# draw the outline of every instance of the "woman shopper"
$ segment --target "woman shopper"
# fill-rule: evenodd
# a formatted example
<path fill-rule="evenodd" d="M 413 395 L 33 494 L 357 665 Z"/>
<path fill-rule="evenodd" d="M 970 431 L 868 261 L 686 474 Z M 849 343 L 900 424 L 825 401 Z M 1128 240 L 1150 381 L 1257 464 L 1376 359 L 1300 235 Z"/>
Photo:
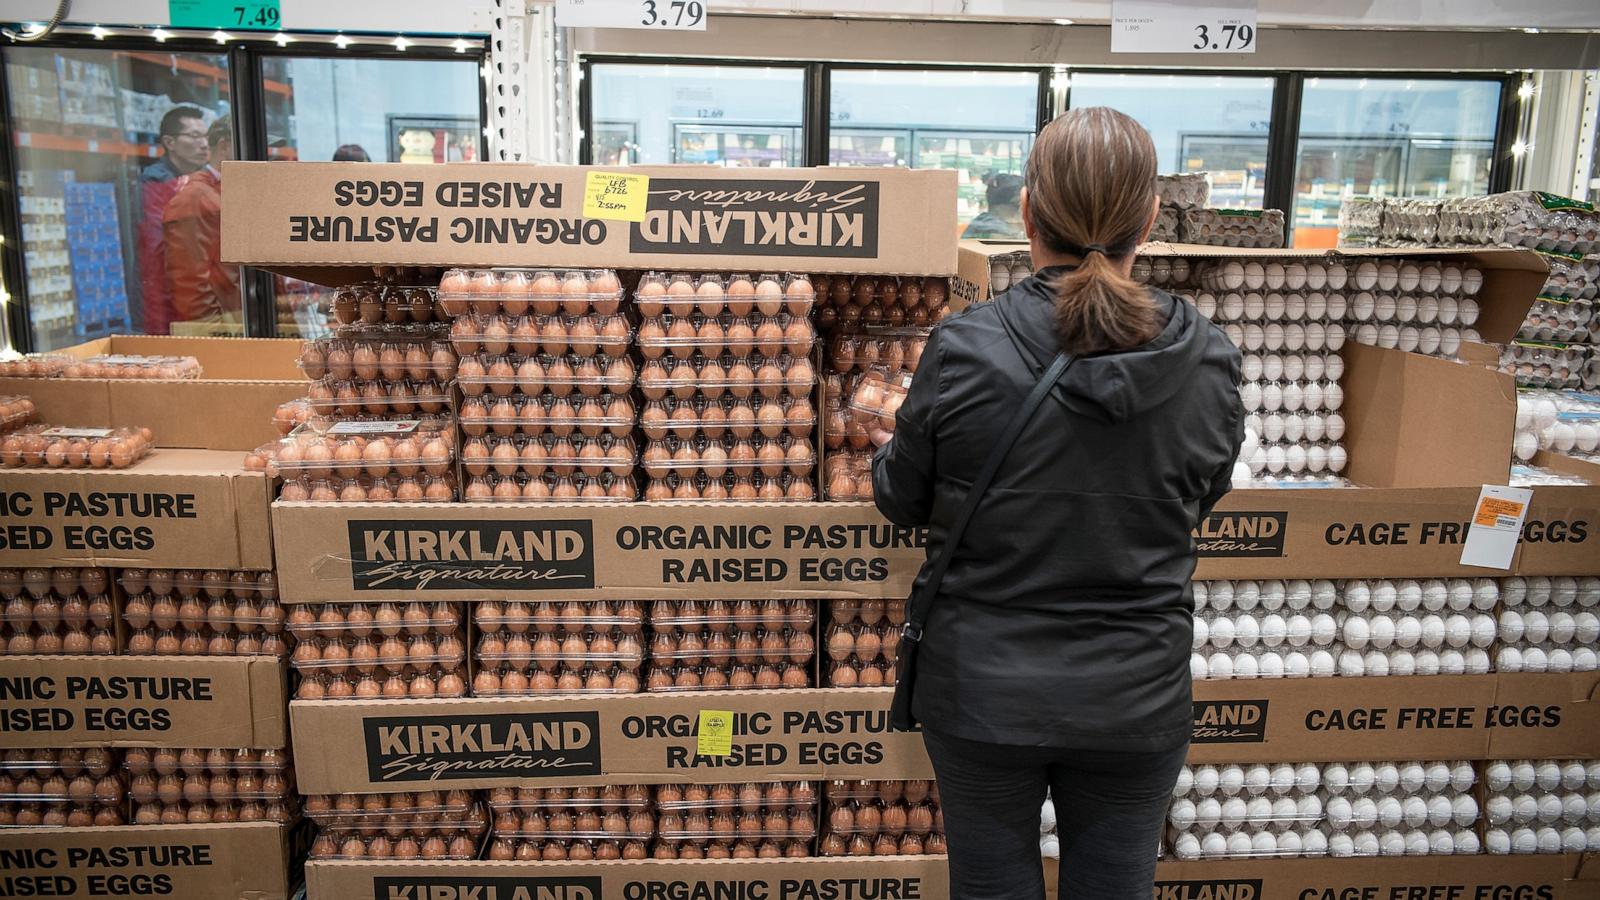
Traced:
<path fill-rule="evenodd" d="M 1027 164 L 1021 212 L 1037 273 L 995 299 L 943 321 L 930 336 L 890 439 L 874 454 L 873 481 L 876 506 L 896 524 L 929 526 L 927 556 L 907 618 L 914 626 L 927 605 L 922 635 L 913 626 L 902 641 L 912 716 L 921 725 L 939 787 L 949 849 L 952 900 L 1021 900 L 1045 896 L 1035 828 L 1048 787 L 1058 816 L 1062 900 L 1149 900 L 1162 822 L 1191 734 L 1192 531 L 1227 490 L 1242 431 L 1238 350 L 1188 303 L 1130 280 L 1136 245 L 1149 233 L 1157 210 L 1155 153 L 1149 134 L 1129 117 L 1108 108 L 1084 108 L 1063 115 L 1041 131 Z"/>

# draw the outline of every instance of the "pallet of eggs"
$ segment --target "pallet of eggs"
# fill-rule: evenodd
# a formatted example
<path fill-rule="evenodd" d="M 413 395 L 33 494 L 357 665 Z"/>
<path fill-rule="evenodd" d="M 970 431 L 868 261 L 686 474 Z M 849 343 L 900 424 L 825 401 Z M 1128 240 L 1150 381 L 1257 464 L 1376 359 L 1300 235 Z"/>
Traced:
<path fill-rule="evenodd" d="M 40 353 L 0 362 L 0 377 L 43 378 L 87 378 L 121 380 L 172 380 L 197 379 L 202 376 L 202 368 L 196 357 L 128 354 L 98 355 L 82 359 L 64 353 Z"/>
<path fill-rule="evenodd" d="M 1500 370 L 1513 375 L 1519 388 L 1541 388 L 1571 390 L 1600 386 L 1600 371 L 1596 371 L 1596 362 L 1592 347 L 1586 344 L 1572 344 L 1519 339 L 1503 346 L 1499 363 Z"/>
<path fill-rule="evenodd" d="M 53 352 L 28 353 L 14 358 L 0 359 L 0 377 L 9 378 L 57 378 L 68 366 L 78 362 L 77 358 L 69 354 Z"/>
<path fill-rule="evenodd" d="M 1155 222 L 1148 238 L 1149 241 L 1177 242 L 1183 240 L 1185 212 L 1206 207 L 1210 200 L 1210 181 L 1207 173 L 1198 172 L 1157 176 L 1157 192 L 1160 202 Z"/>
<path fill-rule="evenodd" d="M 333 336 L 305 342 L 298 363 L 310 382 L 306 398 L 315 418 L 327 422 L 409 420 L 450 416 L 449 384 L 455 360 L 451 345 L 443 341 L 442 328 L 437 324 L 397 325 L 359 323 L 340 327 Z"/>
<path fill-rule="evenodd" d="M 286 610 L 279 604 L 275 573 L 209 570 L 121 569 L 117 579 L 125 594 L 122 617 L 127 627 L 126 652 L 133 655 L 287 656 L 289 651 L 285 628 Z"/>
<path fill-rule="evenodd" d="M 31 422 L 36 414 L 36 408 L 31 398 L 21 395 L 0 395 L 0 435 L 7 434 Z"/>
<path fill-rule="evenodd" d="M 638 497 L 633 471 L 639 455 L 632 436 L 638 413 L 632 394 L 636 379 L 635 363 L 628 356 L 634 333 L 624 308 L 622 283 L 611 270 L 561 272 L 532 269 L 452 269 L 439 287 L 447 312 L 452 315 L 451 340 L 460 357 L 455 386 L 460 394 L 461 459 L 465 482 L 462 496 L 469 500 L 631 501 Z"/>
<path fill-rule="evenodd" d="M 1411 198 L 1346 200 L 1341 207 L 1341 243 L 1389 247 L 1424 246 L 1519 247 L 1553 253 L 1586 255 L 1600 250 L 1600 218 L 1589 204 L 1540 191 L 1515 191 L 1489 195 L 1445 199 Z"/>
<path fill-rule="evenodd" d="M 649 785 L 608 785 L 596 787 L 558 788 L 495 788 L 487 794 L 493 829 L 486 858 L 492 861 L 578 861 L 641 860 L 649 857 L 649 843 L 656 835 L 656 819 Z"/>
<path fill-rule="evenodd" d="M 825 799 L 819 855 L 826 857 L 855 856 L 944 855 L 947 847 L 937 784 L 929 780 L 834 781 L 823 784 Z"/>
<path fill-rule="evenodd" d="M 1600 317 L 1596 317 L 1596 298 L 1600 293 L 1600 255 L 1583 256 L 1563 254 L 1540 253 L 1550 268 L 1550 274 L 1517 335 L 1520 340 L 1591 344 L 1600 343 Z"/>
<path fill-rule="evenodd" d="M 648 615 L 651 629 L 646 675 L 646 691 L 655 692 L 732 689 L 804 688 L 812 686 L 816 650 L 813 635 L 817 601 L 808 599 L 743 601 L 654 600 Z"/>
<path fill-rule="evenodd" d="M 289 608 L 285 623 L 292 638 L 291 663 L 300 680 L 293 697 L 299 700 L 405 698 L 446 698 L 467 696 L 466 640 L 461 606 L 450 602 L 297 605 Z"/>
<path fill-rule="evenodd" d="M 488 814 L 472 792 L 461 790 L 435 790 L 431 791 L 369 794 L 309 795 L 304 800 L 304 813 L 320 827 L 309 852 L 312 860 L 335 859 L 476 860 L 489 828 Z"/>
<path fill-rule="evenodd" d="M 279 498 L 292 501 L 345 502 L 446 502 L 454 499 L 454 428 L 447 418 L 383 422 L 359 421 L 302 425 L 286 436 L 247 453 L 245 468 L 265 471 L 285 479 Z"/>
<path fill-rule="evenodd" d="M 136 464 L 150 453 L 154 445 L 154 433 L 147 427 L 68 427 L 36 423 L 21 425 L 0 438 L 0 468 L 65 468 L 124 469 Z"/>
<path fill-rule="evenodd" d="M 898 646 L 905 619 L 905 600 L 834 599 L 827 602 L 828 615 L 824 644 L 827 658 L 825 679 L 828 687 L 873 687 L 894 684 Z"/>
<path fill-rule="evenodd" d="M 1168 839 L 1174 856 L 1180 860 L 1312 856 L 1333 857 L 1474 854 L 1480 850 L 1475 825 L 1480 811 L 1473 790 L 1477 772 L 1468 761 L 1405 761 L 1393 762 L 1267 764 L 1186 767 L 1180 773 L 1168 815 Z"/>
<path fill-rule="evenodd" d="M 100 748 L 10 749 L 0 754 L 0 827 L 67 827 L 112 826 L 126 824 L 125 800 L 127 785 L 115 750 Z"/>
<path fill-rule="evenodd" d="M 113 655 L 118 651 L 115 608 L 109 588 L 110 570 L 97 568 L 29 568 L 0 570 L 0 652 L 8 655 L 27 654 L 72 654 Z"/>
<path fill-rule="evenodd" d="M 1600 461 L 1600 397 L 1588 396 L 1571 392 L 1551 390 L 1524 390 L 1518 392 L 1514 454 L 1518 461 L 1527 462 L 1532 460 L 1541 449 L 1592 461 Z"/>
<path fill-rule="evenodd" d="M 1483 841 L 1489 854 L 1586 853 L 1600 852 L 1600 760 L 1523 760 L 1493 760 L 1484 765 L 1484 781 L 1487 793 L 1484 803 L 1485 832 Z"/>
<path fill-rule="evenodd" d="M 299 804 L 287 750 L 164 748 L 131 748 L 123 752 L 123 768 L 126 772 L 133 824 L 148 825 L 202 824 L 238 822 L 273 822 L 286 825 L 297 817 Z"/>
<path fill-rule="evenodd" d="M 818 796 L 816 784 L 805 781 L 733 784 L 664 784 L 656 787 L 657 835 L 651 857 L 664 860 L 787 858 L 812 857 L 812 845 L 817 833 Z"/>
<path fill-rule="evenodd" d="M 817 335 L 811 317 L 817 296 L 811 281 L 804 275 L 700 275 L 647 273 L 634 294 L 641 320 L 638 338 L 645 407 L 640 418 L 646 440 L 641 459 L 647 500 L 811 500 L 815 495 L 815 373 L 811 361 Z"/>
<path fill-rule="evenodd" d="M 1600 668 L 1600 578 L 1589 576 L 1580 577 L 1514 576 L 1500 580 L 1500 600 L 1495 667 L 1498 672 L 1589 672 Z"/>
<path fill-rule="evenodd" d="M 1178 240 L 1183 243 L 1202 245 L 1265 249 L 1277 249 L 1285 247 L 1285 218 L 1282 210 L 1262 209 L 1189 208 L 1182 211 L 1178 218 L 1177 228 Z"/>
<path fill-rule="evenodd" d="M 384 326 L 423 326 L 443 322 L 447 317 L 435 288 L 418 285 L 409 286 L 385 282 L 371 282 L 336 289 L 328 299 L 324 311 L 328 324 L 335 329 Z M 428 281 L 426 269 L 412 273 L 418 282 Z"/>
<path fill-rule="evenodd" d="M 472 684 L 473 696 L 517 696 L 551 694 L 629 694 L 641 691 L 640 671 L 645 657 L 643 605 L 635 601 L 605 602 L 511 602 L 483 601 L 471 605 L 476 634 L 473 652 L 475 671 Z"/>

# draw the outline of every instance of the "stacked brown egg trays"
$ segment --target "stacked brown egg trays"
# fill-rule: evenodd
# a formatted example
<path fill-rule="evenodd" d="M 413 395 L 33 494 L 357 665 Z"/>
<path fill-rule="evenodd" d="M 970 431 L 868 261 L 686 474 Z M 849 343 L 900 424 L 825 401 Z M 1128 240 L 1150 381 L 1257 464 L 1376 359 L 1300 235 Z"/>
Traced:
<path fill-rule="evenodd" d="M 535 435 L 519 434 L 468 437 L 462 448 L 462 467 L 466 478 L 465 499 L 509 501 L 559 499 L 613 501 L 632 501 L 638 496 L 632 475 L 639 455 L 632 437 L 611 434 L 559 436 L 552 434 Z"/>
<path fill-rule="evenodd" d="M 319 832 L 309 853 L 312 859 L 402 859 L 475 860 L 490 824 L 483 805 L 467 790 L 442 791 L 325 795 L 306 796 L 303 807 L 307 816 L 319 825 Z"/>
<path fill-rule="evenodd" d="M 125 825 L 125 780 L 118 768 L 117 751 L 101 748 L 7 749 L 0 758 L 0 827 L 73 827 Z"/>
<path fill-rule="evenodd" d="M 609 785 L 600 787 L 554 788 L 497 788 L 487 794 L 493 820 L 493 837 L 486 857 L 494 861 L 538 861 L 646 859 L 648 847 L 657 830 L 651 788 L 645 785 Z"/>
<path fill-rule="evenodd" d="M 823 832 L 819 847 L 821 856 L 941 855 L 947 852 L 937 784 L 928 780 L 902 781 L 834 781 L 825 784 L 826 808 L 823 818 Z"/>
<path fill-rule="evenodd" d="M 166 748 L 155 749 L 135 748 L 124 751 L 123 765 L 128 777 L 128 793 L 133 805 L 133 824 L 197 824 L 268 821 L 286 825 L 296 817 L 299 803 L 286 750 Z"/>
<path fill-rule="evenodd" d="M 949 287 L 947 278 L 935 277 L 864 275 L 814 275 L 812 279 L 818 299 L 817 322 L 824 330 L 842 329 L 853 330 L 861 327 L 914 328 L 930 328 L 949 314 Z"/>
<path fill-rule="evenodd" d="M 0 438 L 0 468 L 68 468 L 121 469 L 131 467 L 150 453 L 154 444 L 153 432 L 147 427 L 84 428 L 57 426 L 39 423 L 22 425 Z"/>
<path fill-rule="evenodd" d="M 279 601 L 274 573 L 212 570 L 123 569 L 117 578 L 125 594 L 122 617 L 128 629 L 125 652 L 134 655 L 286 656 L 289 651 L 284 629 L 286 613 Z"/>
<path fill-rule="evenodd" d="M 109 570 L 96 568 L 0 569 L 0 650 L 0 654 L 79 654 L 110 655 L 117 653 L 118 645 L 115 630 L 115 609 L 109 586 Z"/>
<path fill-rule="evenodd" d="M 694 784 L 663 784 L 656 787 L 657 839 L 652 856 L 657 859 L 708 859 L 797 858 L 810 857 L 817 830 L 818 792 L 815 783 L 801 782 Z"/>
<path fill-rule="evenodd" d="M 8 433 L 31 422 L 36 412 L 36 408 L 31 398 L 21 395 L 0 395 L 0 435 Z"/>
<path fill-rule="evenodd" d="M 645 689 L 654 692 L 732 689 L 800 688 L 812 686 L 815 646 L 812 629 L 816 619 L 816 601 L 800 599 L 760 601 L 654 600 L 650 610 L 651 635 Z"/>
<path fill-rule="evenodd" d="M 436 419 L 384 422 L 349 422 L 303 425 L 284 438 L 268 443 L 247 455 L 245 468 L 257 468 L 285 478 L 281 498 L 298 500 L 317 499 L 351 502 L 417 502 L 453 499 L 455 441 L 453 428 L 447 420 Z"/>
<path fill-rule="evenodd" d="M 437 289 L 431 287 L 373 283 L 364 283 L 338 288 L 333 292 L 327 313 L 330 323 L 339 326 L 419 325 L 443 321 L 446 317 Z"/>
<path fill-rule="evenodd" d="M 905 620 L 905 600 L 835 599 L 828 601 L 829 620 L 824 641 L 827 658 L 826 680 L 829 687 L 883 686 L 895 684 L 895 670 L 901 630 Z"/>
<path fill-rule="evenodd" d="M 405 603 L 353 604 L 324 604 L 292 607 L 287 616 L 287 627 L 294 640 L 290 663 L 301 678 L 294 697 L 301 700 L 462 697 L 467 695 L 466 639 L 461 606 L 452 603 L 415 601 Z"/>
<path fill-rule="evenodd" d="M 473 696 L 515 696 L 557 693 L 580 694 L 627 694 L 640 692 L 640 670 L 644 661 L 644 610 L 638 602 L 509 602 L 483 601 L 472 606 L 477 635 L 472 656 L 476 667 L 473 683 Z"/>

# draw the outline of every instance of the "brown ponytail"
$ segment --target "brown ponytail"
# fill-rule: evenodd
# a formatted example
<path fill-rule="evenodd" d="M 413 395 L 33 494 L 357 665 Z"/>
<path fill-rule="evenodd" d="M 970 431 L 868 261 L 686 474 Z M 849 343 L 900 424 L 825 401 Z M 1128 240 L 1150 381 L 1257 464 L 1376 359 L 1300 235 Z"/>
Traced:
<path fill-rule="evenodd" d="M 1156 155 L 1149 133 L 1130 117 L 1104 106 L 1070 110 L 1047 125 L 1036 140 L 1026 167 L 1029 218 L 1037 237 L 1052 251 L 1081 258 L 1081 264 L 1058 277 L 1054 283 L 1057 338 L 1065 351 L 1079 355 L 1134 347 L 1153 338 L 1162 326 L 1158 306 L 1150 291 L 1123 274 L 1118 262 L 1134 251 L 1149 222 L 1156 190 Z"/>

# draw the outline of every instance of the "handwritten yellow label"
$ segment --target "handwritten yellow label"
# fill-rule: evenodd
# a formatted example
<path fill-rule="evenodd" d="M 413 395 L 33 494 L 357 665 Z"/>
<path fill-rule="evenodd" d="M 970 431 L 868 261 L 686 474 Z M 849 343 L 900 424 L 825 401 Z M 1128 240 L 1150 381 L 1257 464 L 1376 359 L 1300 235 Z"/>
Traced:
<path fill-rule="evenodd" d="M 714 710 L 701 710 L 698 715 L 697 744 L 697 754 L 704 756 L 727 756 L 731 754 L 733 733 L 733 715 L 730 711 Z"/>
<path fill-rule="evenodd" d="M 645 220 L 650 177 L 644 175 L 590 171 L 586 176 L 583 210 L 585 218 L 616 220 L 638 223 Z"/>

